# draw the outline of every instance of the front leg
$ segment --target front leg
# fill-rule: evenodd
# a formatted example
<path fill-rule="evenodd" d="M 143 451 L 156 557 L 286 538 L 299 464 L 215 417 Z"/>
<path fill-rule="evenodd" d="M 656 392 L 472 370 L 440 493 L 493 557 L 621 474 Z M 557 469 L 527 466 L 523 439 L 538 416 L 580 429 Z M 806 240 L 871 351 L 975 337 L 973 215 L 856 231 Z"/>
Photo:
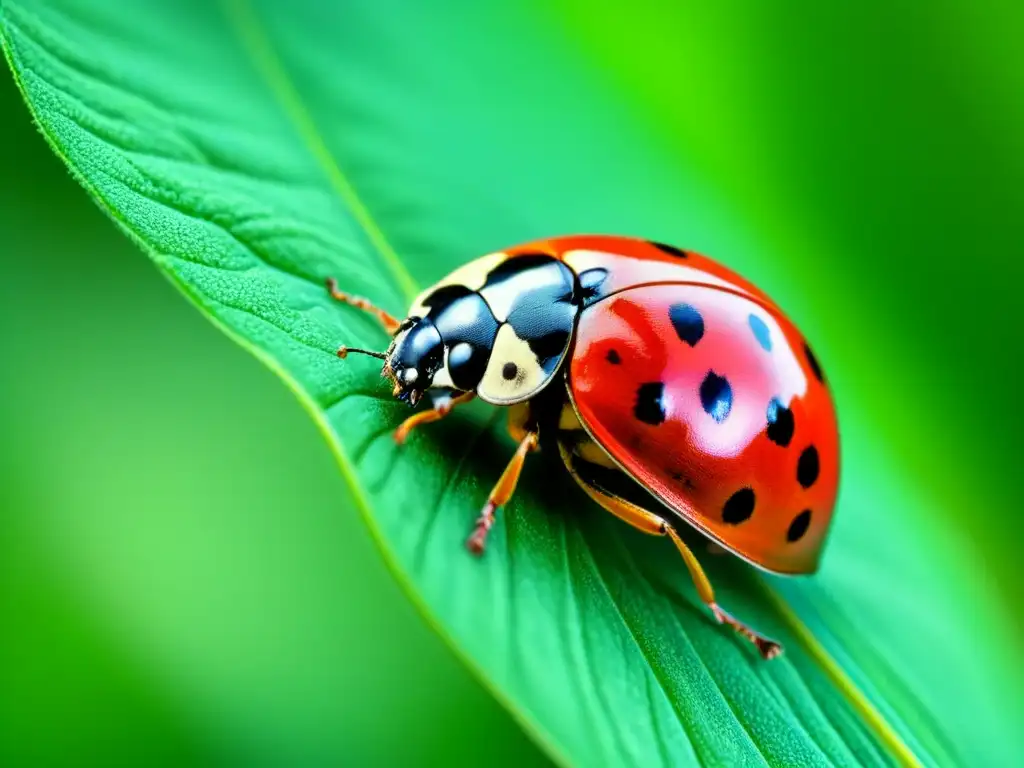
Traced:
<path fill-rule="evenodd" d="M 401 325 L 400 321 L 386 311 L 375 306 L 367 299 L 343 292 L 339 289 L 335 278 L 326 278 L 326 285 L 331 297 L 336 300 L 367 312 L 375 318 L 389 335 L 393 335 Z M 339 356 L 344 357 L 345 346 L 339 350 Z"/>
<path fill-rule="evenodd" d="M 403 444 L 412 430 L 423 424 L 439 421 L 449 414 L 455 406 L 472 400 L 475 396 L 475 392 L 466 392 L 454 397 L 450 396 L 439 397 L 433 401 L 434 407 L 430 410 L 419 412 L 408 418 L 397 428 L 393 435 L 395 442 L 399 445 Z"/>

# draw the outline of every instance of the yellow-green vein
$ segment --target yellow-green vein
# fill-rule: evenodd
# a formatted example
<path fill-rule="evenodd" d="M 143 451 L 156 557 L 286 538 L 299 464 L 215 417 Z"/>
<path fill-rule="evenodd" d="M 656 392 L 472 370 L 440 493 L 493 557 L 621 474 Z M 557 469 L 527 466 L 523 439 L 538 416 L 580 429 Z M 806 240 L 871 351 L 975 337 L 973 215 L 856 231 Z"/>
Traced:
<path fill-rule="evenodd" d="M 761 580 L 764 593 L 785 622 L 789 625 L 801 647 L 817 664 L 843 695 L 900 765 L 909 768 L 922 768 L 922 764 L 896 731 L 843 670 L 787 603 L 765 582 Z"/>
<path fill-rule="evenodd" d="M 413 278 L 386 238 L 328 147 L 311 114 L 273 46 L 249 0 L 222 0 L 222 5 L 229 21 L 277 100 L 306 146 L 322 168 L 332 187 L 346 204 L 391 273 L 405 297 L 411 302 L 419 292 Z"/>

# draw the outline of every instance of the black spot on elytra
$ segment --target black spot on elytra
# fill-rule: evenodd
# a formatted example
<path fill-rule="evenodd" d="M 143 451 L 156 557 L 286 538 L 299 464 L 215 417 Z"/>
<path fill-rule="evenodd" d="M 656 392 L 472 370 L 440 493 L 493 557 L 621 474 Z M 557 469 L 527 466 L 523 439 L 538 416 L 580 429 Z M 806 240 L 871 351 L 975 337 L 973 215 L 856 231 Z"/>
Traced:
<path fill-rule="evenodd" d="M 787 447 L 791 441 L 795 428 L 795 422 L 792 410 L 783 405 L 779 398 L 773 398 L 770 402 L 767 409 L 767 435 L 769 439 L 782 447 Z"/>
<path fill-rule="evenodd" d="M 760 317 L 753 313 L 748 316 L 748 322 L 752 332 L 761 347 L 766 351 L 771 351 L 772 345 L 770 330 L 766 323 Z"/>
<path fill-rule="evenodd" d="M 792 521 L 788 529 L 786 537 L 789 542 L 795 542 L 802 538 L 808 530 L 811 518 L 811 511 L 808 509 L 799 513 Z"/>
<path fill-rule="evenodd" d="M 726 502 L 723 508 L 722 517 L 724 523 L 735 525 L 743 522 L 750 518 L 754 510 L 755 502 L 755 495 L 752 489 L 748 488 L 743 488 L 732 495 Z"/>
<path fill-rule="evenodd" d="M 502 377 L 506 380 L 510 381 L 516 378 L 518 371 L 516 364 L 512 362 L 506 362 L 502 369 Z"/>
<path fill-rule="evenodd" d="M 811 369 L 818 381 L 824 383 L 824 379 L 822 371 L 816 357 L 805 340 L 804 345 L 804 350 L 807 361 Z"/>
<path fill-rule="evenodd" d="M 615 349 L 609 349 L 606 355 L 606 360 L 613 365 L 617 365 L 621 363 L 621 357 Z"/>
<path fill-rule="evenodd" d="M 638 389 L 636 403 L 634 407 L 634 414 L 637 419 L 645 423 L 656 426 L 662 423 L 665 419 L 665 412 L 662 400 L 664 386 L 662 382 L 643 383 Z"/>
<path fill-rule="evenodd" d="M 820 468 L 818 450 L 812 445 L 803 450 L 799 458 L 797 468 L 797 477 L 798 481 L 803 488 L 810 488 L 815 482 L 819 475 Z"/>
<path fill-rule="evenodd" d="M 704 334 L 704 321 L 698 310 L 689 304 L 678 303 L 672 305 L 669 309 L 670 320 L 679 338 L 693 348 Z"/>
<path fill-rule="evenodd" d="M 688 258 L 689 254 L 685 250 L 663 243 L 652 241 L 650 241 L 653 246 L 666 253 L 672 256 L 683 259 Z"/>
<path fill-rule="evenodd" d="M 723 422 L 728 416 L 731 410 L 732 402 L 732 391 L 728 380 L 710 370 L 700 385 L 699 393 L 703 409 L 719 423 Z"/>

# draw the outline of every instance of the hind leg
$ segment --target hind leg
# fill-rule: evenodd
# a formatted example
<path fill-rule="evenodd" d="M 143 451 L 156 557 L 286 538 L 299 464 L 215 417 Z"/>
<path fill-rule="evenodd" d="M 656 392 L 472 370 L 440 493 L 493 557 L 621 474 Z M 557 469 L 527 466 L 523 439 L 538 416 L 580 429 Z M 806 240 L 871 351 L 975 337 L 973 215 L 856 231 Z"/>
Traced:
<path fill-rule="evenodd" d="M 782 648 L 780 644 L 760 634 L 722 609 L 718 604 L 711 584 L 695 556 L 670 523 L 659 516 L 622 498 L 610 494 L 583 479 L 576 470 L 575 463 L 578 459 L 560 442 L 560 449 L 564 462 L 576 481 L 590 497 L 604 508 L 632 526 L 648 534 L 669 537 L 677 548 L 685 563 L 699 596 L 719 623 L 730 626 L 739 634 L 753 643 L 763 658 L 770 659 L 781 654 Z"/>

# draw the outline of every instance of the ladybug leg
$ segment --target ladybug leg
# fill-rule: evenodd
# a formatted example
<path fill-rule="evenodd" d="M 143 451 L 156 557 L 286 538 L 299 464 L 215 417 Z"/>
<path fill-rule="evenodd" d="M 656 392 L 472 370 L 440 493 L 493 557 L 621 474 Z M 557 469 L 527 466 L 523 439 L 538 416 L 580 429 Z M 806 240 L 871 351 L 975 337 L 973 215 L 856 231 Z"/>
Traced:
<path fill-rule="evenodd" d="M 576 470 L 572 458 L 560 443 L 567 468 L 587 494 L 600 505 L 627 523 L 648 534 L 670 537 L 682 556 L 702 602 L 706 604 L 718 622 L 729 626 L 754 644 L 764 659 L 771 659 L 782 653 L 782 645 L 758 633 L 723 610 L 718 606 L 711 584 L 696 558 L 671 525 L 659 516 L 621 498 L 605 493 L 581 477 Z"/>
<path fill-rule="evenodd" d="M 375 306 L 367 299 L 340 291 L 334 278 L 327 278 L 326 283 L 327 288 L 332 298 L 343 303 L 356 307 L 374 316 L 380 323 L 388 334 L 393 335 L 398 329 L 401 323 L 394 316 Z"/>
<path fill-rule="evenodd" d="M 701 599 L 709 608 L 718 622 L 729 626 L 752 642 L 765 659 L 771 659 L 781 654 L 782 645 L 758 633 L 720 608 L 716 601 L 713 589 L 699 562 L 671 525 L 664 522 L 664 534 L 669 536 L 682 556 Z"/>
<path fill-rule="evenodd" d="M 474 530 L 466 542 L 468 549 L 473 553 L 479 555 L 483 553 L 487 535 L 495 521 L 495 511 L 509 501 L 513 494 L 522 470 L 527 455 L 538 448 L 538 433 L 533 431 L 525 434 L 512 458 L 491 493 L 476 522 Z"/>
<path fill-rule="evenodd" d="M 412 430 L 423 424 L 439 421 L 449 414 L 455 406 L 474 399 L 475 393 L 470 391 L 461 394 L 455 397 L 445 397 L 441 402 L 436 402 L 434 408 L 414 414 L 403 421 L 393 434 L 393 438 L 397 444 L 402 445 Z"/>
<path fill-rule="evenodd" d="M 529 402 L 518 403 L 508 407 L 507 430 L 513 440 L 519 443 L 526 437 L 535 421 L 532 416 L 531 410 Z"/>

